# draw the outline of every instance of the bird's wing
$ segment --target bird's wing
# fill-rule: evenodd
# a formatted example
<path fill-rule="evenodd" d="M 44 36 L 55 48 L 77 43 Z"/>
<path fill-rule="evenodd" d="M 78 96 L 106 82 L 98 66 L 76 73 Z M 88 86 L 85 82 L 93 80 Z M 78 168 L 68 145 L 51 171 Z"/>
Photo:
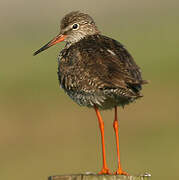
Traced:
<path fill-rule="evenodd" d="M 131 88 L 135 90 L 135 88 L 140 88 L 141 85 L 146 83 L 146 81 L 142 80 L 140 68 L 138 67 L 132 57 L 126 49 L 118 42 L 110 38 L 103 36 L 101 37 L 103 37 L 101 41 L 97 41 L 97 44 L 93 45 L 91 49 L 88 49 L 88 55 L 85 56 L 85 53 L 83 53 L 85 61 L 87 64 L 87 68 L 91 77 L 92 78 L 97 79 L 102 83 L 98 83 L 105 88 L 121 88 L 125 89 L 127 88 Z"/>

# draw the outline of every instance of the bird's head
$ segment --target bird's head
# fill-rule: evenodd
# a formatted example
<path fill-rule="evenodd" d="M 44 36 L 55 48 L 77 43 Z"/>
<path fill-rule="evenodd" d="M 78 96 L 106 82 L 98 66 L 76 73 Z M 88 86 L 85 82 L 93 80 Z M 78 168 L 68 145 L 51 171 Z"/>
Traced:
<path fill-rule="evenodd" d="M 95 24 L 94 20 L 87 14 L 82 13 L 78 11 L 74 12 L 72 12 L 68 14 L 61 20 L 60 33 L 54 38 L 50 41 L 44 46 L 34 53 L 34 55 L 36 55 L 41 52 L 54 45 L 60 42 L 65 41 L 70 45 L 76 42 L 77 42 L 87 36 L 90 35 L 98 34 L 99 32 L 96 25 Z"/>

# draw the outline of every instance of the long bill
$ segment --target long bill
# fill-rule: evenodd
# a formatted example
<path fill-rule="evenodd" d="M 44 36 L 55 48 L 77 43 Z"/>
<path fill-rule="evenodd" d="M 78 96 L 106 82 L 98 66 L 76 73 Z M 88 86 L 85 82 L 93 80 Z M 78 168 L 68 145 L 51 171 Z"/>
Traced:
<path fill-rule="evenodd" d="M 64 35 L 60 34 L 58 35 L 50 41 L 45 45 L 38 50 L 33 54 L 34 56 L 45 50 L 54 45 L 60 42 L 64 41 L 67 35 Z"/>

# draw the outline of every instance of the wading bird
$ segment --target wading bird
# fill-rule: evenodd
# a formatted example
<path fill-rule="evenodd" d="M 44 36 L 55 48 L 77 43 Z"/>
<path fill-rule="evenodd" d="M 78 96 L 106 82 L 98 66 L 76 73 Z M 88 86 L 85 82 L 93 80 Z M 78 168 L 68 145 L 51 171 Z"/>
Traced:
<path fill-rule="evenodd" d="M 143 84 L 147 83 L 147 81 L 143 80 L 141 76 L 141 72 L 139 66 L 137 66 L 133 58 L 122 44 L 115 40 L 101 34 L 92 18 L 87 14 L 79 12 L 71 12 L 62 19 L 60 29 L 61 29 L 59 34 L 44 46 L 34 53 L 35 55 L 60 42 L 65 41 L 66 43 L 65 48 L 60 53 L 58 57 L 58 76 L 60 84 L 68 96 L 78 104 L 85 107 L 94 108 L 99 122 L 102 140 L 103 167 L 99 174 L 110 174 L 110 172 L 106 162 L 104 135 L 104 124 L 101 116 L 99 110 L 105 110 L 114 108 L 114 120 L 113 125 L 115 133 L 116 139 L 118 163 L 118 168 L 115 174 L 127 175 L 128 174 L 122 170 L 120 160 L 118 128 L 117 107 L 123 107 L 127 104 L 131 103 L 142 96 L 140 92 Z"/>

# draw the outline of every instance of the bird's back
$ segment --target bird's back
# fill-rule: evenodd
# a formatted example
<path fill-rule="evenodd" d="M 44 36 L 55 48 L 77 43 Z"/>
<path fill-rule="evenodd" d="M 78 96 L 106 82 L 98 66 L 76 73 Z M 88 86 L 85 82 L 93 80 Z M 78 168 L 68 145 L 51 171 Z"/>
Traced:
<path fill-rule="evenodd" d="M 69 48 L 68 46 L 60 53 L 59 60 L 59 65 L 58 72 L 59 80 L 61 85 L 65 90 L 69 96 L 79 104 L 87 106 L 93 106 L 98 104 L 101 109 L 107 109 L 117 105 L 123 106 L 133 101 L 141 96 L 140 91 L 142 88 L 142 84 L 146 83 L 146 81 L 142 80 L 140 68 L 137 66 L 132 57 L 122 44 L 108 37 L 99 34 L 95 35 L 87 36 L 78 42 L 73 44 Z"/>

